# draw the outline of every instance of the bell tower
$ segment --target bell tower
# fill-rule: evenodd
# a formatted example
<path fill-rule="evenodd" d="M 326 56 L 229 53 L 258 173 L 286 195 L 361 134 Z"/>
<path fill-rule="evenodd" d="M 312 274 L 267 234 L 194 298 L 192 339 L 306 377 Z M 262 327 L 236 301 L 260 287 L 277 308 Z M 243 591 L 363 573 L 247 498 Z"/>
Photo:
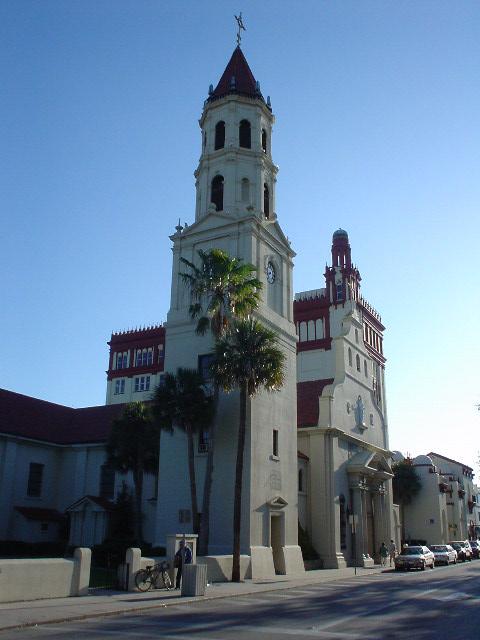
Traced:
<path fill-rule="evenodd" d="M 196 185 L 195 220 L 191 225 L 178 224 L 171 238 L 173 246 L 171 301 L 165 328 L 165 371 L 175 373 L 178 367 L 197 368 L 212 351 L 213 341 L 210 333 L 199 337 L 189 313 L 190 295 L 181 275 L 186 269 L 181 257 L 198 264 L 198 252 L 216 248 L 255 266 L 258 278 L 262 283 L 262 299 L 255 314 L 258 320 L 277 333 L 279 346 L 286 355 L 284 386 L 276 393 L 261 392 L 248 401 L 241 536 L 241 553 L 250 556 L 252 576 L 265 576 L 302 571 L 303 563 L 298 540 L 298 501 L 296 407 L 296 334 L 293 319 L 293 251 L 277 220 L 275 209 L 275 189 L 277 169 L 272 160 L 271 143 L 274 119 L 269 98 L 265 99 L 241 49 L 237 45 L 215 89 L 211 84 L 199 122 L 202 136 L 201 156 L 195 173 Z M 238 427 L 239 394 L 220 394 L 215 420 L 215 448 L 210 511 L 209 554 L 214 555 L 230 555 L 232 550 L 233 485 Z M 175 515 L 187 510 L 189 490 L 183 467 L 177 461 L 182 454 L 182 433 L 175 433 L 175 437 L 162 439 L 159 488 L 156 518 L 156 544 L 163 544 L 167 533 L 185 529 L 184 519 L 180 528 Z M 197 455 L 195 462 L 200 478 L 204 475 L 205 459 Z M 197 500 L 202 503 L 203 481 L 198 480 Z"/>
<path fill-rule="evenodd" d="M 277 168 L 272 162 L 271 151 L 271 137 L 274 120 L 269 97 L 265 103 L 259 84 L 255 79 L 241 49 L 237 45 L 215 89 L 211 86 L 199 123 L 202 133 L 202 151 L 198 167 L 195 173 L 196 183 L 196 222 L 212 211 L 223 212 L 236 219 L 254 213 L 267 219 L 273 219 L 275 208 L 275 187 Z"/>

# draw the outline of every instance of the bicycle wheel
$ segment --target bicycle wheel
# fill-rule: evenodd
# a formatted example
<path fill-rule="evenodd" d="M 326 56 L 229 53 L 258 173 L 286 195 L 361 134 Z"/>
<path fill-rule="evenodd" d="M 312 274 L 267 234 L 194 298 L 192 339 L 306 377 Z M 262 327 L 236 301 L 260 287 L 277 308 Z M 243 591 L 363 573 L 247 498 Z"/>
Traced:
<path fill-rule="evenodd" d="M 170 590 L 172 587 L 172 585 L 170 577 L 167 571 L 162 571 L 161 576 L 162 574 L 163 583 L 166 590 Z"/>
<path fill-rule="evenodd" d="M 135 583 L 139 591 L 145 592 L 152 588 L 152 577 L 151 572 L 144 569 L 138 571 L 135 575 Z"/>

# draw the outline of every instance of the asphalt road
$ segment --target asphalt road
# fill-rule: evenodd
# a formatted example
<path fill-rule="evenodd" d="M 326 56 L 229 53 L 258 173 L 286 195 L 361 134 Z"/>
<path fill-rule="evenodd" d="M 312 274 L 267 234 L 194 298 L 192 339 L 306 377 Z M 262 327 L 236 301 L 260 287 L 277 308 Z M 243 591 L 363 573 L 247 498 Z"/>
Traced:
<path fill-rule="evenodd" d="M 312 586 L 297 587 L 280 591 L 165 607 L 134 615 L 122 614 L 114 617 L 89 619 L 79 622 L 46 625 L 0 633 L 0 640 L 67 638 L 95 640 L 113 637 L 130 639 L 164 638 L 170 640 L 251 640 L 257 638 L 263 640 L 321 639 L 436 640 L 480 640 L 480 560 L 463 565 L 436 568 L 432 571 L 365 575 Z"/>

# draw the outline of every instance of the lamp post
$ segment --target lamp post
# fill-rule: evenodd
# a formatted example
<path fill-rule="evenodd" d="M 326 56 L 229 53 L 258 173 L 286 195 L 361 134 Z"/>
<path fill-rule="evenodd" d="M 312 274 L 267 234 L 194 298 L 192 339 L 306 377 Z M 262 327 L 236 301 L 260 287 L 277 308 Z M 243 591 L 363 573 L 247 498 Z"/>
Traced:
<path fill-rule="evenodd" d="M 356 528 L 358 516 L 355 514 L 349 514 L 349 522 L 351 526 L 352 542 L 352 557 L 354 564 L 354 574 L 356 577 L 357 571 L 357 560 L 356 537 Z"/>

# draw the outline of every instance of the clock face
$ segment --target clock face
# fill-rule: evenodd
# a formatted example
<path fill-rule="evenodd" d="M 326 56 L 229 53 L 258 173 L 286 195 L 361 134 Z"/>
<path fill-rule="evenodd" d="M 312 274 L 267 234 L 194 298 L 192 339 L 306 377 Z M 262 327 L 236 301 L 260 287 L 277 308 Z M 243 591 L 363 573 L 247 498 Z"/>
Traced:
<path fill-rule="evenodd" d="M 272 263 L 268 262 L 266 271 L 267 277 L 267 281 L 272 284 L 275 280 L 276 275 L 275 273 L 275 269 Z"/>

